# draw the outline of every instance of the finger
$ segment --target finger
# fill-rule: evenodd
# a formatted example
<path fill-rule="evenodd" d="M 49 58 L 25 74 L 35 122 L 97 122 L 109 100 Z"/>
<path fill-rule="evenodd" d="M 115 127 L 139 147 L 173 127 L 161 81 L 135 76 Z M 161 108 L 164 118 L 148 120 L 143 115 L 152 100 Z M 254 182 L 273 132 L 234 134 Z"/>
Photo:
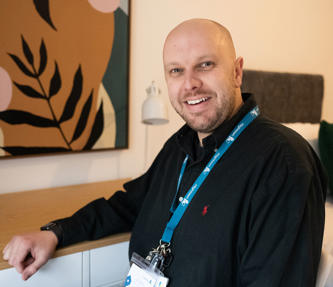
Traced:
<path fill-rule="evenodd" d="M 27 280 L 33 275 L 32 271 L 27 268 L 32 264 L 33 264 L 34 260 L 35 260 L 34 258 L 29 256 L 22 264 L 23 266 L 22 274 L 22 278 L 23 280 Z M 37 270 L 36 271 L 37 273 Z"/>
<path fill-rule="evenodd" d="M 34 262 L 35 259 L 33 257 L 29 256 L 27 258 L 23 263 L 24 269 Z"/>
<path fill-rule="evenodd" d="M 7 244 L 2 251 L 2 252 L 4 255 L 9 247 L 7 246 L 10 244 Z"/>
<path fill-rule="evenodd" d="M 43 264 L 45 264 L 45 261 L 40 259 L 35 259 L 35 261 L 27 267 L 26 267 L 22 273 L 22 278 L 23 280 L 27 280 L 34 274 L 38 271 Z"/>
<path fill-rule="evenodd" d="M 15 236 L 9 241 L 11 242 L 7 243 L 2 252 L 3 252 L 3 256 L 4 260 L 8 260 L 10 259 L 12 254 L 13 254 L 13 250 L 14 250 L 17 243 L 17 236 Z"/>
<path fill-rule="evenodd" d="M 9 259 L 10 253 L 10 248 L 8 243 L 3 250 L 2 253 L 3 251 L 3 259 L 7 261 Z"/>
<path fill-rule="evenodd" d="M 29 254 L 26 258 L 20 265 L 20 269 L 19 273 L 23 273 L 25 269 L 35 261 L 35 259 Z"/>
<path fill-rule="evenodd" d="M 20 273 L 22 273 L 24 269 L 24 265 L 23 263 L 26 259 L 30 253 L 30 249 L 27 249 L 26 246 L 22 245 L 19 245 L 11 251 L 11 254 L 8 261 L 9 264 L 16 268 L 16 270 Z"/>

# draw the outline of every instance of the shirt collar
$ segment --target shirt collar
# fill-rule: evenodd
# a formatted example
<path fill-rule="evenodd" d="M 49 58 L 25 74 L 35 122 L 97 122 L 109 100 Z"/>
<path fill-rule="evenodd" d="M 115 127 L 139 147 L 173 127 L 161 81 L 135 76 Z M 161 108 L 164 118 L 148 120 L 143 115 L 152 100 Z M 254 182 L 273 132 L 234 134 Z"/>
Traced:
<path fill-rule="evenodd" d="M 211 151 L 218 148 L 226 138 L 241 119 L 252 109 L 256 106 L 256 103 L 253 95 L 248 93 L 242 93 L 243 104 L 236 114 L 232 118 L 225 121 L 218 127 L 216 128 L 212 134 L 203 139 L 203 149 L 207 151 Z M 192 129 L 186 124 L 178 131 L 176 137 L 179 145 L 183 150 L 187 154 L 194 160 L 197 156 L 198 152 L 199 140 L 197 134 L 197 132 Z"/>

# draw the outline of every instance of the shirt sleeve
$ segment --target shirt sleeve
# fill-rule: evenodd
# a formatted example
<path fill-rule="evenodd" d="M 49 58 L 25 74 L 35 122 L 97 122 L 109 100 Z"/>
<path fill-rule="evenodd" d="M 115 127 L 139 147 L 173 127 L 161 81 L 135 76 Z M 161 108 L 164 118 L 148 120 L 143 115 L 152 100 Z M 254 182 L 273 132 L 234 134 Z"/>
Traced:
<path fill-rule="evenodd" d="M 124 191 L 121 190 L 116 192 L 113 196 L 108 199 L 102 198 L 96 199 L 80 209 L 71 216 L 53 221 L 58 224 L 61 230 L 61 240 L 58 245 L 58 248 L 67 246 L 79 242 L 87 240 L 95 240 L 110 235 L 118 233 L 131 231 L 140 206 L 144 199 L 144 187 L 145 176 L 144 176 L 129 182 L 124 185 Z"/>
<path fill-rule="evenodd" d="M 147 191 L 155 171 L 161 160 L 161 151 L 147 172 L 140 177 L 124 184 L 124 190 L 117 191 L 109 199 L 101 198 L 95 200 L 86 205 L 69 217 L 52 221 L 58 224 L 61 230 L 61 234 L 60 241 L 57 248 L 63 247 L 86 240 L 95 240 L 110 235 L 118 233 L 131 231 L 146 196 Z"/>
<path fill-rule="evenodd" d="M 268 176 L 256 193 L 252 200 L 249 217 L 247 246 L 240 259 L 240 273 L 238 286 L 255 287 L 275 286 L 284 287 L 299 286 L 306 287 L 315 286 L 317 272 L 320 259 L 324 224 L 324 210 L 326 186 L 323 186 L 323 182 L 320 174 L 315 174 L 299 169 L 291 170 L 285 167 L 277 167 L 282 169 L 273 176 Z"/>

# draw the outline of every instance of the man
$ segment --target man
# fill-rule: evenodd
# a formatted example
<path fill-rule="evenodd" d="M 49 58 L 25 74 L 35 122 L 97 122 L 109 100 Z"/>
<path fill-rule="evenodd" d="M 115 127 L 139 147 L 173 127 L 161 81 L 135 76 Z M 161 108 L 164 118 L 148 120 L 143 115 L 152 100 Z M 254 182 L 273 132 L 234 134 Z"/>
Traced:
<path fill-rule="evenodd" d="M 307 143 L 293 131 L 257 114 L 253 97 L 241 93 L 243 58 L 236 58 L 231 36 L 225 28 L 211 20 L 193 19 L 182 23 L 172 30 L 166 39 L 163 54 L 165 76 L 172 105 L 187 124 L 169 139 L 146 174 L 124 185 L 126 192 L 119 191 L 108 200 L 99 199 L 89 204 L 70 217 L 53 222 L 48 231 L 14 238 L 4 249 L 4 258 L 18 270 L 25 280 L 51 257 L 56 247 L 60 247 L 84 240 L 95 239 L 111 234 L 132 230 L 129 255 L 135 252 L 145 258 L 161 242 L 169 242 L 164 273 L 170 279 L 169 286 L 315 286 L 317 270 L 320 258 L 324 220 L 324 206 L 326 191 L 326 179 L 318 159 Z M 181 208 L 188 208 L 173 227 L 169 224 Z M 28 262 L 24 261 L 29 251 L 32 255 Z M 222 143 L 227 149 L 220 153 Z M 217 152 L 221 156 L 217 161 Z"/>

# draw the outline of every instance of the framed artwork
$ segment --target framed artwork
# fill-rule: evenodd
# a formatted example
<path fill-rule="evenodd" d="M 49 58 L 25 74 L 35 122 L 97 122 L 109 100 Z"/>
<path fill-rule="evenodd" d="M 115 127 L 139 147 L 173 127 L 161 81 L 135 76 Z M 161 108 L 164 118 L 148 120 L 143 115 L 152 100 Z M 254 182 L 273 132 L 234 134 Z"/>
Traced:
<path fill-rule="evenodd" d="M 128 148 L 129 30 L 129 0 L 15 0 L 1 1 L 0 8 L 0 159 L 16 156 Z"/>

